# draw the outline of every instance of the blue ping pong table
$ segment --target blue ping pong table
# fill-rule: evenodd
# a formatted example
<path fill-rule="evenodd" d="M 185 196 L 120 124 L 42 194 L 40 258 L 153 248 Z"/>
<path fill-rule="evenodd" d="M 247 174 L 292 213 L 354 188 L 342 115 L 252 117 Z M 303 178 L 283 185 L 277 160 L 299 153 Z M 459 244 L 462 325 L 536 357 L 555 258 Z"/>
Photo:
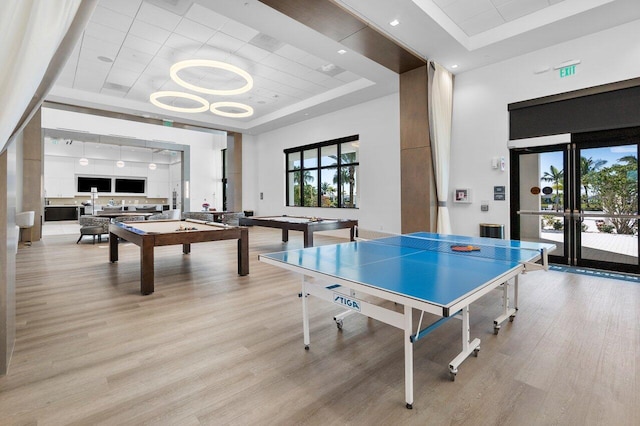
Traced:
<path fill-rule="evenodd" d="M 513 320 L 517 310 L 518 278 L 520 273 L 538 269 L 548 269 L 548 253 L 556 248 L 554 244 L 502 240 L 487 238 L 447 235 L 422 232 L 340 244 L 314 247 L 259 255 L 260 261 L 302 274 L 302 294 L 303 330 L 305 349 L 309 349 L 310 340 L 307 296 L 312 295 L 346 308 L 344 312 L 335 316 L 338 328 L 342 328 L 343 319 L 350 314 L 359 313 L 404 330 L 406 408 L 413 408 L 413 349 L 412 344 L 452 317 L 462 319 L 462 350 L 449 364 L 450 377 L 454 380 L 460 365 L 471 353 L 477 354 L 480 348 L 480 339 L 470 340 L 469 321 L 469 305 L 502 285 L 503 313 L 493 322 L 496 335 L 505 319 Z M 403 313 L 380 305 L 380 300 L 387 300 L 404 306 Z M 422 322 L 425 312 L 439 316 L 438 320 L 423 328 Z M 419 322 L 415 330 L 413 324 L 413 309 L 421 311 Z M 509 287 L 513 287 L 513 305 L 509 297 Z"/>

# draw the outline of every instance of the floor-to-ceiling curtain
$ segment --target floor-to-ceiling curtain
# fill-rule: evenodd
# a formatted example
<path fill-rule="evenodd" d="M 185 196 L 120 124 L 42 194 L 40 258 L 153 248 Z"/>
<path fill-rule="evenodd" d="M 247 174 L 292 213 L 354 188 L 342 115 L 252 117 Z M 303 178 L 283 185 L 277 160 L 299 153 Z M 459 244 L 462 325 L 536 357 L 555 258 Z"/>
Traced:
<path fill-rule="evenodd" d="M 452 115 L 453 75 L 437 63 L 430 61 L 428 71 L 429 127 L 431 143 L 432 159 L 438 204 L 437 213 L 437 233 L 451 234 L 451 226 L 449 213 L 447 205 L 449 188 L 450 154 L 451 129 Z"/>
<path fill-rule="evenodd" d="M 3 105 L 0 109 L 0 153 L 5 147 L 6 143 L 18 125 L 42 81 L 51 60 L 72 23 L 82 0 L 3 0 L 0 12 L 0 96 Z"/>

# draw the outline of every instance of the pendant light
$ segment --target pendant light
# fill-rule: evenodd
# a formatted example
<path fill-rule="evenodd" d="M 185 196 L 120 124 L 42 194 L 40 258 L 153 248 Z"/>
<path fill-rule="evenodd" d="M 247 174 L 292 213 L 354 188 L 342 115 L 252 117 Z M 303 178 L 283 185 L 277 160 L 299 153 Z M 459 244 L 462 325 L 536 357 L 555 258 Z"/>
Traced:
<path fill-rule="evenodd" d="M 116 163 L 116 165 L 118 168 L 122 168 L 126 165 L 125 164 L 121 159 L 121 146 L 119 146 L 119 159 Z"/>
<path fill-rule="evenodd" d="M 151 154 L 151 163 L 149 163 L 148 168 L 151 170 L 156 170 L 157 166 L 154 162 L 154 152 L 152 149 Z"/>
<path fill-rule="evenodd" d="M 85 153 L 85 148 L 86 142 L 83 142 L 83 154 L 82 158 L 79 159 L 79 164 L 82 166 L 86 166 L 89 164 L 89 160 L 86 158 Z"/>

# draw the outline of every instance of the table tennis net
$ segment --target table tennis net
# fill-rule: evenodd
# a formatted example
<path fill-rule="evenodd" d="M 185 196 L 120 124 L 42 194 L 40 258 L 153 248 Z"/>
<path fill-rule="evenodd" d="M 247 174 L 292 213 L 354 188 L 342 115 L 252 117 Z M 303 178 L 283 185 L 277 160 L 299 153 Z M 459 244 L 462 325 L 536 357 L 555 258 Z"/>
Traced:
<path fill-rule="evenodd" d="M 469 257 L 485 258 L 489 259 L 516 262 L 526 261 L 539 256 L 541 251 L 529 248 L 520 248 L 505 246 L 504 241 L 497 240 L 495 244 L 473 241 L 470 242 L 453 238 L 449 239 L 440 237 L 436 239 L 406 235 L 393 235 L 365 241 L 375 244 L 409 248 L 418 250 L 439 252 Z M 456 247 L 460 248 L 464 251 L 457 251 Z"/>

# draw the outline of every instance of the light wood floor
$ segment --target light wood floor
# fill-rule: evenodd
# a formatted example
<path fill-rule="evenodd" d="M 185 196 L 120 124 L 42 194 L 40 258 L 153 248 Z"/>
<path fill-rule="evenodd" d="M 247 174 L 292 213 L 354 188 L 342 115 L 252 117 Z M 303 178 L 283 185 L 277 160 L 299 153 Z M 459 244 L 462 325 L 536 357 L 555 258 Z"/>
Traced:
<path fill-rule="evenodd" d="M 530 273 L 521 277 L 521 301 L 518 317 L 493 336 L 492 320 L 500 311 L 500 293 L 491 294 L 471 307 L 472 335 L 483 339 L 479 356 L 463 362 L 455 382 L 449 380 L 447 364 L 460 350 L 460 322 L 451 320 L 415 345 L 415 409 L 404 408 L 403 348 L 401 331 L 369 319 L 349 316 L 342 331 L 337 330 L 331 316 L 340 310 L 325 302 L 311 298 L 311 350 L 303 350 L 299 282 L 297 275 L 257 261 L 257 253 L 302 247 L 302 236 L 292 232 L 288 246 L 281 245 L 278 230 L 255 228 L 250 229 L 251 271 L 248 277 L 236 276 L 235 241 L 194 244 L 190 255 L 181 255 L 181 247 L 163 247 L 156 250 L 156 292 L 148 297 L 139 295 L 138 247 L 122 244 L 119 263 L 108 263 L 108 244 L 75 244 L 76 235 L 55 235 L 20 249 L 17 258 L 17 341 L 8 376 L 0 377 L 0 425 L 54 424 L 171 425 L 225 424 L 412 425 L 473 424 L 480 425 L 640 425 L 640 286 L 633 283 L 551 271 Z M 317 236 L 315 244 L 328 244 L 339 240 Z"/>

